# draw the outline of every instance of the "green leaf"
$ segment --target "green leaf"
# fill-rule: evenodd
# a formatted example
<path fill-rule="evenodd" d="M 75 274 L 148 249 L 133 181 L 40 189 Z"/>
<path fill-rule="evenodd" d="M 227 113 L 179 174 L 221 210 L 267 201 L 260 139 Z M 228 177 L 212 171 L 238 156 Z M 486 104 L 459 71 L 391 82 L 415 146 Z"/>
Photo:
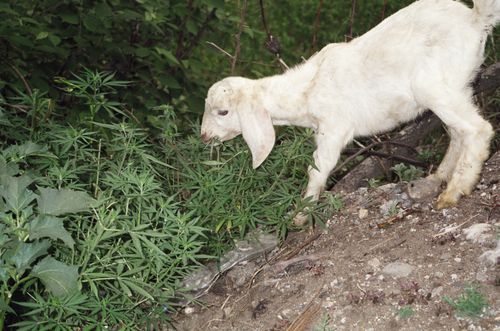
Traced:
<path fill-rule="evenodd" d="M 14 176 L 18 174 L 19 172 L 19 167 L 14 163 L 7 163 L 5 159 L 0 154 L 0 184 L 2 184 L 2 177 L 7 176 Z"/>
<path fill-rule="evenodd" d="M 2 179 L 3 189 L 0 194 L 5 199 L 6 207 L 6 211 L 12 211 L 17 214 L 22 210 L 28 206 L 37 196 L 36 194 L 26 188 L 34 181 L 28 176 L 24 175 L 19 177 L 3 177 Z"/>
<path fill-rule="evenodd" d="M 54 240 L 60 239 L 67 245 L 72 249 L 74 245 L 74 241 L 69 232 L 64 228 L 63 224 L 63 220 L 53 216 L 45 215 L 41 215 L 32 220 L 29 227 L 29 237 L 33 240 L 46 237 L 50 238 Z"/>
<path fill-rule="evenodd" d="M 48 37 L 49 33 L 45 31 L 42 31 L 38 33 L 36 37 L 36 40 L 39 40 L 44 39 Z"/>
<path fill-rule="evenodd" d="M 19 145 L 13 146 L 17 152 L 17 156 L 21 158 L 24 158 L 31 155 L 36 155 L 40 153 L 46 153 L 47 151 L 47 147 L 29 141 L 21 145 Z"/>
<path fill-rule="evenodd" d="M 62 39 L 57 36 L 52 34 L 48 36 L 48 37 L 50 41 L 53 45 L 54 46 L 56 46 L 60 44 L 61 40 Z"/>
<path fill-rule="evenodd" d="M 0 297 L 0 311 L 6 311 L 12 314 L 16 314 L 14 310 L 10 307 L 9 306 L 1 296 Z"/>
<path fill-rule="evenodd" d="M 136 56 L 141 57 L 145 57 L 151 54 L 151 52 L 148 48 L 142 47 L 138 47 L 137 49 L 136 47 L 134 51 Z"/>
<path fill-rule="evenodd" d="M 88 13 L 83 19 L 83 24 L 87 30 L 91 31 L 92 32 L 103 32 L 102 28 L 103 26 L 103 22 L 97 17 L 95 13 Z"/>
<path fill-rule="evenodd" d="M 59 14 L 59 15 L 63 22 L 76 25 L 77 24 L 79 23 L 79 16 L 71 13 L 61 13 L 63 14 Z"/>
<path fill-rule="evenodd" d="M 53 295 L 61 297 L 69 295 L 78 292 L 78 266 L 69 266 L 56 260 L 52 256 L 47 256 L 34 267 L 31 274 L 40 279 L 45 286 Z"/>
<path fill-rule="evenodd" d="M 76 191 L 68 189 L 64 189 L 40 188 L 39 186 L 40 195 L 37 199 L 39 212 L 45 214 L 56 216 L 68 213 L 74 213 L 87 211 L 95 204 L 95 200 L 90 197 L 86 192 Z"/>
<path fill-rule="evenodd" d="M 11 257 L 7 259 L 15 264 L 18 274 L 22 275 L 27 268 L 39 257 L 45 254 L 51 245 L 48 240 L 43 240 L 43 241 L 32 243 L 19 242 L 16 247 L 8 251 L 7 255 Z"/>
<path fill-rule="evenodd" d="M 176 65 L 180 65 L 180 64 L 176 57 L 169 51 L 163 48 L 159 47 L 155 47 L 155 51 L 160 55 L 161 55 L 166 58 L 166 60 L 172 64 Z"/>

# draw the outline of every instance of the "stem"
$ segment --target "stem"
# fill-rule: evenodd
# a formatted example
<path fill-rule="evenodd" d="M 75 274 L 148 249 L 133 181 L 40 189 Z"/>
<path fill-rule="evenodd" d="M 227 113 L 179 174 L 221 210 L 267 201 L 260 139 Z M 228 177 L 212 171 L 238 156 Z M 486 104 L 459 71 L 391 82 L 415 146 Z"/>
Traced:
<path fill-rule="evenodd" d="M 240 19 L 238 32 L 236 36 L 236 42 L 235 53 L 232 59 L 231 68 L 231 74 L 234 74 L 235 69 L 236 65 L 241 49 L 241 36 L 244 26 L 246 13 L 247 11 L 247 0 L 244 0 L 242 6 L 240 15 Z"/>
<path fill-rule="evenodd" d="M 10 289 L 11 290 L 4 290 L 5 286 L 2 287 L 2 291 L 3 293 L 7 293 L 7 297 L 3 299 L 5 303 L 8 307 L 9 305 L 13 294 L 20 285 L 25 282 L 32 278 L 30 275 L 29 275 L 24 278 L 21 279 L 14 284 Z M 5 319 L 5 318 L 7 311 L 5 310 L 1 310 L 0 313 L 0 331 L 3 330 Z"/>

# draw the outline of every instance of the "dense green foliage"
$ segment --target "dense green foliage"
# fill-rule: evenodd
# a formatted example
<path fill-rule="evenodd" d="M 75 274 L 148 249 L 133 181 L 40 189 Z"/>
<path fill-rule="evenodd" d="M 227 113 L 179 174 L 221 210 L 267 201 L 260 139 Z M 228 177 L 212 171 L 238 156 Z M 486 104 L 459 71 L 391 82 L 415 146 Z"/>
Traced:
<path fill-rule="evenodd" d="M 143 0 L 133 1 L 45 0 L 39 1 L 10 0 L 0 3 L 0 235 L 0 319 L 21 329 L 140 329 L 158 327 L 167 320 L 183 292 L 180 281 L 199 264 L 220 255 L 232 245 L 232 240 L 257 227 L 276 230 L 282 238 L 291 226 L 293 214 L 307 205 L 300 197 L 313 148 L 310 130 L 278 128 L 276 149 L 259 169 L 253 171 L 249 152 L 241 138 L 219 146 L 205 146 L 199 139 L 199 120 L 207 87 L 225 75 L 235 74 L 257 77 L 282 72 L 282 67 L 264 45 L 267 37 L 258 1 L 250 1 L 242 16 L 243 1 L 205 0 Z M 351 1 L 306 1 L 264 1 L 268 28 L 280 40 L 282 58 L 289 65 L 300 63 L 328 42 L 345 40 L 347 35 L 358 36 L 411 0 L 393 0 L 359 4 L 351 25 Z M 343 205 L 336 197 L 327 196 L 322 205 L 308 210 L 318 221 Z M 398 175 L 403 179 L 414 175 L 416 170 L 400 167 Z M 232 68 L 236 38 L 240 43 L 241 50 Z M 488 46 L 488 58 L 496 58 L 494 47 Z M 206 43 L 211 42 L 228 52 L 230 57 Z"/>

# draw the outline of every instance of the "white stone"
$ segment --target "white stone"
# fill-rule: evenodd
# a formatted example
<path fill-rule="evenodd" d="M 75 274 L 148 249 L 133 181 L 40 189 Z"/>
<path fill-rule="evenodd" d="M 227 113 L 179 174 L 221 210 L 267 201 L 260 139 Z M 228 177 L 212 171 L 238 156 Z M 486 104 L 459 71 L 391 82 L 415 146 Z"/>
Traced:
<path fill-rule="evenodd" d="M 406 277 L 413 271 L 415 267 L 410 265 L 406 263 L 398 262 L 394 262 L 387 265 L 383 268 L 382 273 L 383 273 L 389 276 L 396 277 L 394 278 Z"/>

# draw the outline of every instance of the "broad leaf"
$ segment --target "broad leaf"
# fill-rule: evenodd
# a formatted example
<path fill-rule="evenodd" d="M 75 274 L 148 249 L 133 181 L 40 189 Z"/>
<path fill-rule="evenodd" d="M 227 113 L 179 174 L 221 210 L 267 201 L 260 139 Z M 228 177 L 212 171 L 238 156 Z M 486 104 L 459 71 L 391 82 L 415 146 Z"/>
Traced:
<path fill-rule="evenodd" d="M 19 168 L 16 164 L 11 162 L 7 163 L 5 159 L 0 154 L 0 184 L 2 184 L 2 178 L 4 178 L 8 176 L 14 176 L 18 174 L 19 172 Z"/>
<path fill-rule="evenodd" d="M 81 192 L 68 189 L 62 189 L 40 188 L 39 186 L 40 196 L 37 198 L 39 213 L 57 216 L 67 213 L 75 213 L 89 210 L 91 206 L 93 206 L 95 202 L 86 192 Z"/>
<path fill-rule="evenodd" d="M 29 177 L 25 175 L 18 177 L 3 177 L 3 189 L 0 193 L 0 195 L 4 197 L 6 204 L 5 210 L 12 211 L 17 214 L 23 209 L 27 207 L 37 196 L 36 194 L 26 188 L 34 181 Z"/>
<path fill-rule="evenodd" d="M 23 159 L 29 156 L 34 155 L 46 154 L 48 150 L 47 147 L 29 141 L 25 143 L 20 145 L 13 145 L 5 150 L 5 155 L 9 157 L 19 159 Z"/>
<path fill-rule="evenodd" d="M 45 215 L 40 215 L 31 221 L 29 228 L 29 237 L 33 240 L 46 237 L 50 238 L 54 240 L 60 239 L 67 245 L 72 249 L 74 245 L 74 241 L 69 232 L 64 228 L 63 224 L 63 220 L 53 216 Z"/>
<path fill-rule="evenodd" d="M 40 279 L 47 289 L 53 294 L 60 297 L 69 295 L 78 292 L 78 266 L 70 266 L 58 261 L 48 255 L 34 267 L 31 274 Z"/>
<path fill-rule="evenodd" d="M 19 242 L 16 247 L 8 251 L 9 261 L 13 263 L 16 267 L 18 274 L 22 275 L 27 268 L 39 257 L 45 254 L 51 245 L 48 240 L 43 240 L 43 241 L 32 243 Z"/>

